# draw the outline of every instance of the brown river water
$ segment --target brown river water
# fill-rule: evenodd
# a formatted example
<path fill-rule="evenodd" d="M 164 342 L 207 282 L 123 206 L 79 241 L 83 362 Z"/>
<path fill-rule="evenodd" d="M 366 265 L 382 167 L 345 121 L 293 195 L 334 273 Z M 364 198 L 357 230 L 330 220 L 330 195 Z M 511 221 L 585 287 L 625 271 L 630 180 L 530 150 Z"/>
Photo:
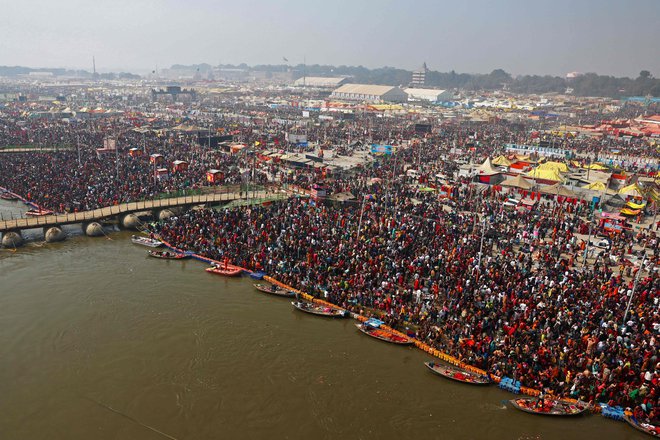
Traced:
<path fill-rule="evenodd" d="M 570 419 L 534 416 L 512 409 L 502 402 L 514 396 L 493 387 L 476 387 L 455 383 L 433 375 L 422 363 L 431 358 L 419 349 L 389 345 L 359 333 L 352 320 L 331 320 L 295 311 L 288 300 L 256 292 L 249 277 L 229 279 L 205 273 L 203 264 L 196 261 L 162 261 L 146 257 L 146 248 L 130 244 L 130 232 L 110 232 L 107 239 L 81 237 L 78 227 L 68 227 L 71 236 L 63 243 L 43 244 L 41 231 L 26 235 L 35 239 L 15 252 L 0 249 L 0 440 L 212 439 L 593 439 L 649 439 L 626 425 L 594 415 Z M 18 204 L 0 202 L 0 213 L 21 212 Z"/>

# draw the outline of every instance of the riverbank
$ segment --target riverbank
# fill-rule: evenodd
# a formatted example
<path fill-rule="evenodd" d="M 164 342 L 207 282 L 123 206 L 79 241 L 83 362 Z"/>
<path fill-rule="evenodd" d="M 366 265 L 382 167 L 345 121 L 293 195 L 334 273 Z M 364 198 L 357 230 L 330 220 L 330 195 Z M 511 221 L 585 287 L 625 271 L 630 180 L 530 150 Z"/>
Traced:
<path fill-rule="evenodd" d="M 359 333 L 351 320 L 327 320 L 296 311 L 287 300 L 256 292 L 249 277 L 231 279 L 205 274 L 204 265 L 194 261 L 164 261 L 147 257 L 145 248 L 131 244 L 129 232 L 114 233 L 111 241 L 80 237 L 36 250 L 25 248 L 0 261 L 1 289 L 0 355 L 6 362 L 0 376 L 4 382 L 0 418 L 3 439 L 75 440 L 131 438 L 162 439 L 147 429 L 88 400 L 93 399 L 177 439 L 243 438 L 249 428 L 251 440 L 328 438 L 450 438 L 459 440 L 558 437 L 568 440 L 615 437 L 641 440 L 645 437 L 622 424 L 605 423 L 595 416 L 569 420 L 534 417 L 508 408 L 500 402 L 510 396 L 495 387 L 468 387 L 432 375 L 423 364 L 430 357 L 419 350 L 383 344 Z"/>

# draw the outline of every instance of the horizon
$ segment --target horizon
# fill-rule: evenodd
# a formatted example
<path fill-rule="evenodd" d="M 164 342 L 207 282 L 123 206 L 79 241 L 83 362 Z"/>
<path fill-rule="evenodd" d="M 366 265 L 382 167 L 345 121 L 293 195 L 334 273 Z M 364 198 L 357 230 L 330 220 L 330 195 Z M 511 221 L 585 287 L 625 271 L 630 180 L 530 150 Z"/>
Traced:
<path fill-rule="evenodd" d="M 567 72 L 563 74 L 537 73 L 520 73 L 510 72 L 505 69 L 502 69 L 513 78 L 528 76 L 538 76 L 542 77 L 549 76 L 565 79 L 568 73 L 578 73 L 582 75 L 589 74 L 595 74 L 601 76 L 611 76 L 617 78 L 623 78 L 634 79 L 638 77 L 640 72 L 644 70 L 649 71 L 652 77 L 657 78 L 654 72 L 643 68 L 635 74 L 629 75 L 615 75 L 591 71 L 579 72 L 575 71 Z M 175 66 L 187 68 L 206 64 L 214 68 L 225 66 L 239 67 L 244 64 L 249 68 L 253 68 L 258 66 L 277 67 L 281 67 L 286 66 L 292 69 L 298 68 L 304 64 L 274 64 L 256 63 L 252 64 L 244 63 L 229 63 L 220 65 L 216 65 L 206 62 L 198 62 L 189 64 L 175 63 L 166 67 L 157 66 L 159 71 L 166 70 L 170 70 Z M 39 70 L 50 70 L 61 69 L 73 71 L 83 71 L 90 74 L 94 71 L 90 67 L 59 66 L 40 66 L 18 65 L 0 65 L 0 68 L 23 68 Z M 98 74 L 120 74 L 124 73 L 142 76 L 147 75 L 153 71 L 146 68 L 141 69 L 107 68 L 99 68 L 97 65 L 96 70 Z M 411 69 L 389 65 L 370 67 L 362 65 L 351 65 L 343 64 L 339 65 L 321 64 L 308 64 L 305 66 L 311 66 L 330 67 L 337 68 L 341 67 L 354 68 L 366 68 L 370 70 L 387 69 L 398 69 L 413 72 L 415 68 Z M 490 70 L 479 72 L 465 72 L 453 70 L 441 71 L 429 68 L 429 71 L 435 71 L 441 73 L 449 73 L 453 71 L 457 74 L 480 75 L 487 75 L 500 68 L 496 67 Z M 311 74 L 306 75 L 310 77 L 317 75 Z"/>
<path fill-rule="evenodd" d="M 357 5 L 341 0 L 332 5 L 323 4 L 311 6 L 301 0 L 289 0 L 284 7 L 261 0 L 252 0 L 249 5 L 224 1 L 194 0 L 186 6 L 170 0 L 117 1 L 110 4 L 72 0 L 49 3 L 29 0 L 5 5 L 6 12 L 0 20 L 0 65 L 92 70 L 92 57 L 96 57 L 97 72 L 148 72 L 181 64 L 281 65 L 285 57 L 290 64 L 363 66 L 372 69 L 386 66 L 415 71 L 425 61 L 431 71 L 486 74 L 500 68 L 513 75 L 547 75 L 564 77 L 569 71 L 635 78 L 642 69 L 660 77 L 660 59 L 655 42 L 660 41 L 660 28 L 654 24 L 660 15 L 660 2 L 653 0 L 637 0 L 631 5 L 609 0 L 602 1 L 586 0 L 576 5 L 568 0 L 560 0 L 551 4 L 530 4 L 517 0 L 508 0 L 496 5 L 480 0 L 465 5 L 424 0 L 413 5 L 367 0 Z"/>

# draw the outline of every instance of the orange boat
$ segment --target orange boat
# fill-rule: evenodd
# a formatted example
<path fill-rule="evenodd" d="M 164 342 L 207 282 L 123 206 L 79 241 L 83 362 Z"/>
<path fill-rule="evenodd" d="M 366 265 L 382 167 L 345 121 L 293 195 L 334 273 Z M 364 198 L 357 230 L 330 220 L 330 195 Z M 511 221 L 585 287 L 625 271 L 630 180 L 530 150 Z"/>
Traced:
<path fill-rule="evenodd" d="M 440 364 L 432 362 L 425 362 L 424 364 L 435 374 L 460 382 L 477 385 L 487 385 L 491 383 L 487 376 L 474 373 L 455 367 Z"/>
<path fill-rule="evenodd" d="M 382 341 L 400 345 L 409 345 L 413 344 L 413 340 L 390 331 L 380 328 L 380 326 L 383 322 L 375 319 L 371 319 L 363 323 L 357 323 L 356 326 L 359 330 L 368 335 Z"/>
<path fill-rule="evenodd" d="M 209 273 L 220 275 L 233 277 L 241 275 L 242 269 L 234 266 L 230 266 L 226 268 L 213 266 L 206 269 L 205 270 Z"/>

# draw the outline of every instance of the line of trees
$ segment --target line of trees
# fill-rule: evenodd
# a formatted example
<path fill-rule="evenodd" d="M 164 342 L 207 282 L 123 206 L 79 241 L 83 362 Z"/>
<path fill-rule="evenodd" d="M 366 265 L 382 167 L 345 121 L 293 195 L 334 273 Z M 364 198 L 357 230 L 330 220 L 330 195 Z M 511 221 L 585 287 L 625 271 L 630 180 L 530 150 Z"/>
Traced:
<path fill-rule="evenodd" d="M 571 88 L 573 94 L 579 96 L 597 96 L 617 98 L 628 96 L 647 96 L 660 97 L 660 79 L 656 78 L 647 70 L 642 70 L 637 78 L 617 77 L 587 73 L 571 79 L 555 76 L 523 75 L 515 77 L 501 69 L 496 69 L 487 74 L 475 74 L 448 72 L 428 71 L 426 78 L 426 86 L 431 88 L 492 91 L 505 88 L 510 91 L 522 93 L 562 93 Z M 285 72 L 292 69 L 296 77 L 309 76 L 351 76 L 351 81 L 359 83 L 406 86 L 411 82 L 412 71 L 391 67 L 386 67 L 371 69 L 362 66 L 298 65 L 294 66 L 284 65 L 257 65 L 251 67 L 245 64 L 238 65 L 222 65 L 216 67 L 254 71 Z M 51 72 L 55 75 L 67 75 L 92 76 L 90 72 L 51 68 L 36 69 L 18 66 L 0 66 L 0 76 L 12 76 L 34 72 Z M 192 70 L 204 74 L 213 71 L 214 66 L 204 63 L 190 66 L 172 65 L 171 70 Z M 112 79 L 116 78 L 137 79 L 137 75 L 126 73 L 100 74 L 101 79 Z"/>
<path fill-rule="evenodd" d="M 426 76 L 426 86 L 432 88 L 474 90 L 497 90 L 505 88 L 513 92 L 526 93 L 562 93 L 571 88 L 576 96 L 599 96 L 617 98 L 627 96 L 647 96 L 660 97 L 660 79 L 654 78 L 648 70 L 642 70 L 637 78 L 617 77 L 588 73 L 571 79 L 555 76 L 523 75 L 515 77 L 501 69 L 496 69 L 487 74 L 471 74 L 465 73 L 429 71 Z M 412 71 L 390 67 L 371 69 L 359 66 L 298 65 L 294 67 L 265 65 L 258 65 L 250 68 L 244 64 L 240 66 L 225 66 L 236 68 L 246 68 L 258 71 L 285 71 L 289 68 L 294 69 L 298 76 L 350 76 L 352 81 L 360 83 L 406 86 L 411 82 Z"/>

